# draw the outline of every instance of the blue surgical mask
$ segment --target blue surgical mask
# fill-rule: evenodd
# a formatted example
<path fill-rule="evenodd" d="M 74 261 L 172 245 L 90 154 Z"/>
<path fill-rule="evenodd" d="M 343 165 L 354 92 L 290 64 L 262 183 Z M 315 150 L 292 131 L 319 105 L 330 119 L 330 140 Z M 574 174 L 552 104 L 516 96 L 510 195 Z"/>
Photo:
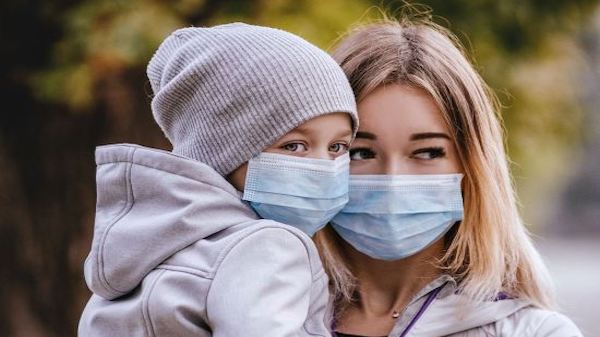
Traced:
<path fill-rule="evenodd" d="M 458 221 L 463 220 L 463 205 L 461 189 L 462 174 L 442 175 L 350 175 L 349 203 L 332 221 L 332 227 L 343 239 L 359 251 L 375 259 L 394 260 L 405 258 L 423 250 L 439 239 Z"/>
<path fill-rule="evenodd" d="M 311 236 L 325 225 L 344 207 L 348 200 L 349 158 L 348 153 L 333 160 L 307 158 L 271 153 L 262 153 L 249 160 L 244 192 L 242 199 L 248 201 L 253 209 L 263 218 L 273 220 L 296 227 Z"/>

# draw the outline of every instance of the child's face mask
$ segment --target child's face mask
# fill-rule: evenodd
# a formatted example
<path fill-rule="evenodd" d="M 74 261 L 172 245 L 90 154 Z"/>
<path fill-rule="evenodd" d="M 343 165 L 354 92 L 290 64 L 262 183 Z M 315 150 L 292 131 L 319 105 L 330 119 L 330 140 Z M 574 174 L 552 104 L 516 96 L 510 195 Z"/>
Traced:
<path fill-rule="evenodd" d="M 249 160 L 243 197 L 261 217 L 273 220 L 296 227 L 311 236 L 331 220 L 348 202 L 349 157 L 347 153 L 333 160 L 308 158 L 264 152 Z"/>

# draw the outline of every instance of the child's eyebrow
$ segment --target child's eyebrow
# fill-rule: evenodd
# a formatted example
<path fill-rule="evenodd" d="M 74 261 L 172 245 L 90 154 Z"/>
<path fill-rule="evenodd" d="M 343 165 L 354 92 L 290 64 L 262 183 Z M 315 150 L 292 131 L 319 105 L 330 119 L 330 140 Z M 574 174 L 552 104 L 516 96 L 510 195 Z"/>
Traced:
<path fill-rule="evenodd" d="M 350 129 L 340 132 L 339 137 L 351 137 L 353 134 L 353 130 L 351 129 Z"/>
<path fill-rule="evenodd" d="M 301 125 L 290 131 L 291 132 L 295 132 L 306 133 L 310 130 L 307 130 L 305 125 Z"/>
<path fill-rule="evenodd" d="M 292 130 L 287 133 L 284 137 L 286 137 L 290 135 L 296 135 L 307 136 L 310 132 L 310 130 L 303 129 L 299 127 L 297 128 Z"/>
<path fill-rule="evenodd" d="M 298 134 L 302 136 L 309 136 L 317 131 L 314 130 L 309 128 L 307 128 L 304 126 L 300 126 L 290 131 L 287 135 L 286 133 L 286 137 L 289 137 L 289 135 L 293 135 Z M 333 135 L 333 138 L 342 138 L 351 137 L 353 133 L 353 129 L 349 128 L 345 130 L 343 130 Z"/>

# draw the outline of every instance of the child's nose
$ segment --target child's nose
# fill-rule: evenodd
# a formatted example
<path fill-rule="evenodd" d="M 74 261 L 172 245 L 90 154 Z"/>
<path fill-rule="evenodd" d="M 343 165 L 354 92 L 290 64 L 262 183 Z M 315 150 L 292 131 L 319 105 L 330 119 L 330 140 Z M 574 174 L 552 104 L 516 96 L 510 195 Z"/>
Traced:
<path fill-rule="evenodd" d="M 311 157 L 315 159 L 335 159 L 335 156 L 327 149 L 320 149 L 312 153 L 310 157 Z"/>

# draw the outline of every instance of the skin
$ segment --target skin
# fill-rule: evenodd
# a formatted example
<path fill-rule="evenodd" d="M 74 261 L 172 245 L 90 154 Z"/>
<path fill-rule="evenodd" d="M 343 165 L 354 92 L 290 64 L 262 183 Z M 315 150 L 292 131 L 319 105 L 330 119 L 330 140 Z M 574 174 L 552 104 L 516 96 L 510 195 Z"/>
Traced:
<path fill-rule="evenodd" d="M 364 98 L 358 105 L 360 124 L 359 132 L 350 149 L 352 174 L 412 175 L 462 173 L 454 143 L 440 111 L 430 96 L 423 90 L 407 86 L 394 84 L 380 87 Z M 376 260 L 358 251 L 342 240 L 342 248 L 348 259 L 353 271 L 361 282 L 360 299 L 341 314 L 336 331 L 344 333 L 365 336 L 387 336 L 396 322 L 391 316 L 394 311 L 402 312 L 417 292 L 440 275 L 440 271 L 435 268 L 434 261 L 443 255 L 444 242 L 442 238 L 420 252 L 404 259 L 393 261 Z"/>
<path fill-rule="evenodd" d="M 338 112 L 320 116 L 309 120 L 280 138 L 275 143 L 263 150 L 263 152 L 268 152 L 294 156 L 321 159 L 334 159 L 347 152 L 352 138 L 352 120 L 347 113 Z M 244 190 L 245 181 L 247 169 L 247 162 L 234 171 L 227 177 L 230 183 L 240 191 Z"/>

